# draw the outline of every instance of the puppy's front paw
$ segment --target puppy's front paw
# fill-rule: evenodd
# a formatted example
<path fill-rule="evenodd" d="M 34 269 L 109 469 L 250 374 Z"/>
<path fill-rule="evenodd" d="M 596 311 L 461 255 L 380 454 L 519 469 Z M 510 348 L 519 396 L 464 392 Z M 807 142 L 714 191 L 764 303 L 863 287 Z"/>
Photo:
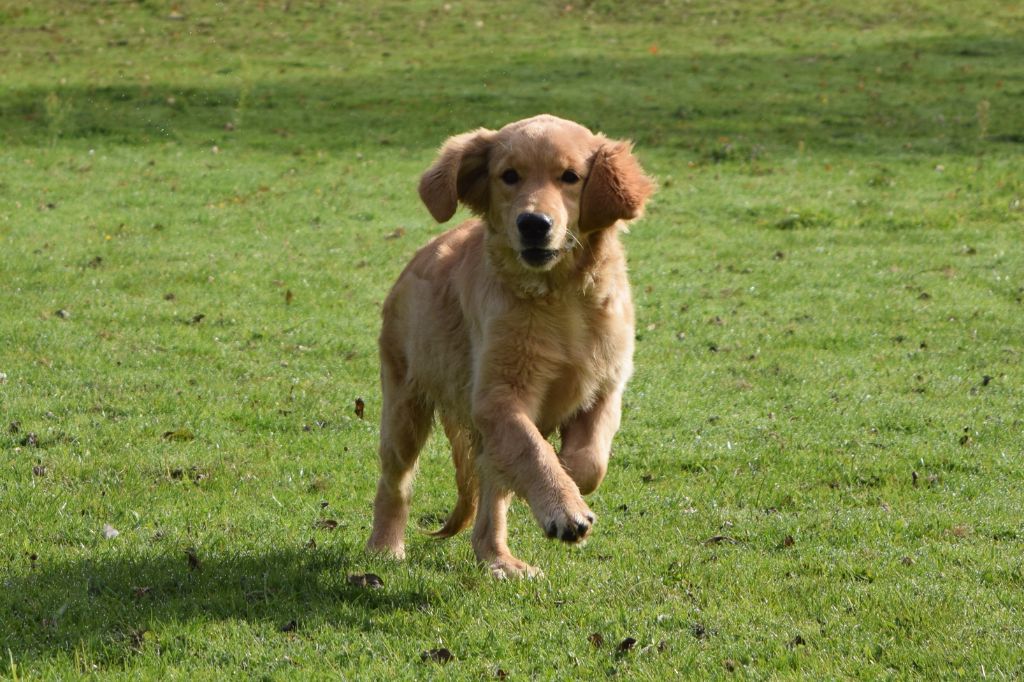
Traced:
<path fill-rule="evenodd" d="M 400 541 L 390 540 L 373 535 L 368 542 L 366 548 L 369 553 L 381 555 L 385 557 L 397 560 L 402 560 L 406 557 L 404 543 Z"/>
<path fill-rule="evenodd" d="M 528 578 L 543 578 L 545 574 L 538 568 L 530 565 L 510 555 L 497 557 L 489 563 L 488 567 L 492 577 L 498 580 Z"/>
<path fill-rule="evenodd" d="M 552 507 L 540 520 L 547 537 L 556 538 L 569 543 L 576 543 L 586 538 L 596 520 L 595 515 L 580 497 L 571 504 L 563 504 Z"/>

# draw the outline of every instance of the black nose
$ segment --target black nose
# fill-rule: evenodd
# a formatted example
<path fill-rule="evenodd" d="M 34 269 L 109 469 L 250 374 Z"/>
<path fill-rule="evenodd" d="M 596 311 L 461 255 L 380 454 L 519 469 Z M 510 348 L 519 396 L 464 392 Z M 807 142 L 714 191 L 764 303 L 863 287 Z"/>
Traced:
<path fill-rule="evenodd" d="M 553 223 L 552 218 L 547 215 L 542 213 L 524 212 L 518 216 L 516 222 L 524 245 L 537 246 L 542 246 L 547 244 L 548 236 Z"/>

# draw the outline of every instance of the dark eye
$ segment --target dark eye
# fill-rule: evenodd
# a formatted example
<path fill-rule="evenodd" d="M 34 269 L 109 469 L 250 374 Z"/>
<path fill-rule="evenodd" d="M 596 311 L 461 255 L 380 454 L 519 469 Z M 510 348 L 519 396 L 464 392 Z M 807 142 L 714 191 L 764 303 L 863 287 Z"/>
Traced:
<path fill-rule="evenodd" d="M 561 181 L 567 184 L 575 184 L 580 180 L 580 176 L 572 170 L 566 170 L 561 177 Z"/>
<path fill-rule="evenodd" d="M 501 174 L 501 178 L 503 182 L 509 185 L 513 185 L 519 182 L 520 178 L 519 174 L 513 169 L 508 169 Z"/>

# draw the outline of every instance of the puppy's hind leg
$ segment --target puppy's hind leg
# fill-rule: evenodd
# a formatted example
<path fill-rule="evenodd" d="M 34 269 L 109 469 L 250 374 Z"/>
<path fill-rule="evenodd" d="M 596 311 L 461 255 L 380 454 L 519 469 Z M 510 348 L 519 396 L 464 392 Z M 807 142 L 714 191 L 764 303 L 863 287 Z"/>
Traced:
<path fill-rule="evenodd" d="M 479 493 L 476 472 L 475 451 L 471 434 L 468 428 L 447 416 L 442 416 L 442 422 L 451 447 L 457 486 L 457 502 L 442 528 L 432 533 L 432 537 L 443 538 L 452 537 L 470 524 L 476 511 Z"/>
<path fill-rule="evenodd" d="M 411 489 L 417 458 L 430 430 L 434 407 L 405 380 L 405 373 L 398 371 L 402 363 L 395 362 L 382 353 L 382 399 L 381 436 L 379 455 L 381 470 L 374 507 L 373 529 L 367 545 L 369 550 L 383 552 L 398 558 L 405 558 L 404 533 L 408 519 Z"/>
<path fill-rule="evenodd" d="M 613 440 L 621 421 L 622 390 L 618 389 L 609 395 L 602 397 L 588 410 L 578 414 L 561 427 L 562 447 L 558 456 L 563 467 L 580 489 L 581 494 L 586 495 L 597 489 L 606 474 Z"/>

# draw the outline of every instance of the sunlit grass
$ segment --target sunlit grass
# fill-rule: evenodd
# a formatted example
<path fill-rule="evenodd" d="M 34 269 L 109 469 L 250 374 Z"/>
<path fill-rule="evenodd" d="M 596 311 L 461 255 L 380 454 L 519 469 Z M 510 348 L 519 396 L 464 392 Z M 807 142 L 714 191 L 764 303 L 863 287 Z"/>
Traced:
<path fill-rule="evenodd" d="M 677 677 L 1020 677 L 1024 542 L 1021 517 L 1024 305 L 1021 10 L 1005 3 L 585 3 L 262 4 L 140 2 L 121 4 L 37 3 L 0 7 L 0 527 L 0 670 L 13 677 L 242 675 L 405 679 L 438 671 L 460 678 Z M 582 551 L 546 541 L 522 504 L 511 511 L 511 546 L 548 575 L 541 581 L 498 585 L 474 564 L 466 536 L 440 544 L 425 537 L 455 500 L 447 444 L 435 436 L 424 451 L 404 565 L 363 555 L 376 471 L 379 303 L 411 252 L 439 230 L 415 197 L 416 180 L 447 135 L 548 110 L 637 143 L 637 153 L 661 186 L 646 218 L 625 235 L 638 314 L 637 366 L 608 479 L 590 502 L 600 520 Z M 349 574 L 380 575 L 383 590 L 352 585 Z M 443 647 L 455 657 L 445 665 L 420 656 Z"/>

